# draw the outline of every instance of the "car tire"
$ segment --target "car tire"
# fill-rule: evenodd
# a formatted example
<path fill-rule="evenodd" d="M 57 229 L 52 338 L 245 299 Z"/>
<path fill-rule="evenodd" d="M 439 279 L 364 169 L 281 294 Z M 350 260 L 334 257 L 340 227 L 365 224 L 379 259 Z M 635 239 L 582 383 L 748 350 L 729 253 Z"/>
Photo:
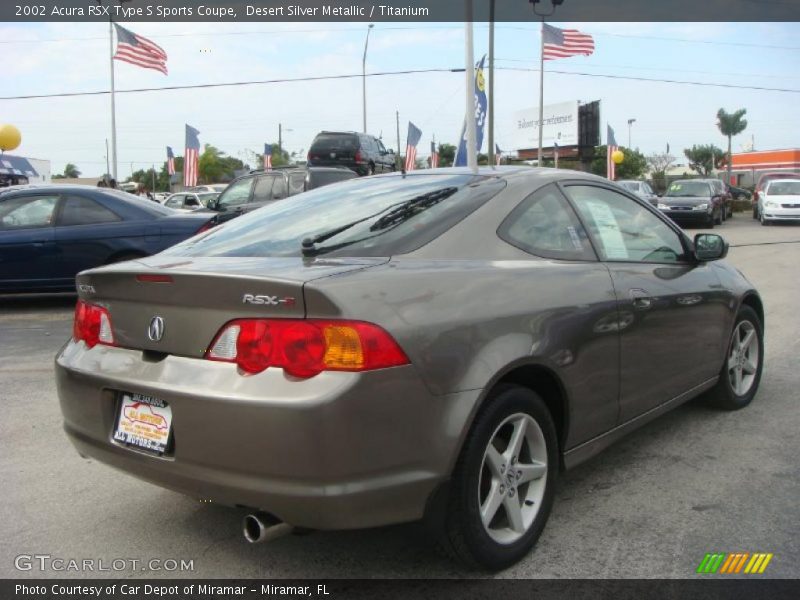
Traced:
<path fill-rule="evenodd" d="M 707 217 L 706 223 L 706 227 L 710 229 L 713 229 L 715 225 L 716 220 L 713 214 Z"/>
<path fill-rule="evenodd" d="M 763 326 L 757 314 L 750 306 L 744 305 L 739 310 L 730 338 L 718 382 L 706 395 L 711 405 L 724 410 L 738 410 L 750 404 L 758 389 L 762 373 L 764 357 Z"/>
<path fill-rule="evenodd" d="M 367 170 L 367 175 L 370 176 L 375 175 L 376 172 L 374 164 L 370 163 Z"/>
<path fill-rule="evenodd" d="M 514 564 L 529 552 L 543 531 L 552 506 L 559 466 L 557 437 L 554 422 L 546 405 L 536 393 L 527 388 L 515 385 L 500 385 L 494 392 L 476 418 L 466 439 L 452 476 L 440 545 L 447 554 L 473 568 L 496 571 Z M 481 506 L 487 511 L 487 525 L 482 517 Z M 519 442 L 512 448 L 512 439 Z"/>
<path fill-rule="evenodd" d="M 716 216 L 714 219 L 715 224 L 719 225 L 723 225 L 724 220 L 721 208 L 720 210 L 717 211 Z"/>
<path fill-rule="evenodd" d="M 757 206 L 754 206 L 753 209 L 753 219 L 759 219 L 758 209 Z"/>

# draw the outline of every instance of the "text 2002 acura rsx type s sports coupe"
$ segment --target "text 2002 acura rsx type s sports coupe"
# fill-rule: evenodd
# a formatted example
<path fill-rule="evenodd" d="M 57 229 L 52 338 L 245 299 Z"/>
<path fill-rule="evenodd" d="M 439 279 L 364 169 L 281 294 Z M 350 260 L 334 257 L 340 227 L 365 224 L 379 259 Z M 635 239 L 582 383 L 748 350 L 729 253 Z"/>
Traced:
<path fill-rule="evenodd" d="M 585 461 L 628 431 L 704 391 L 722 409 L 744 408 L 756 394 L 763 363 L 763 307 L 754 286 L 723 260 L 728 246 L 718 235 L 698 234 L 692 241 L 656 209 L 605 180 L 575 172 L 508 167 L 478 171 L 447 169 L 371 177 L 337 184 L 284 200 L 194 237 L 158 255 L 80 273 L 73 337 L 55 359 L 58 389 L 67 434 L 80 452 L 154 483 L 196 497 L 252 509 L 243 529 L 252 542 L 293 527 L 315 529 L 360 528 L 422 519 L 438 524 L 444 548 L 473 566 L 498 570 L 530 551 L 548 519 L 558 472 Z"/>

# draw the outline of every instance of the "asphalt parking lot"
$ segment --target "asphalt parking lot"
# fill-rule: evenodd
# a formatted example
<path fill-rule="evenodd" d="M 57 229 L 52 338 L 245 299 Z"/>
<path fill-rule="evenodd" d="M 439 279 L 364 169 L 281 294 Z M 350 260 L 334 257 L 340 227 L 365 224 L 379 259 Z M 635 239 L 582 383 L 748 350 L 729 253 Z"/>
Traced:
<path fill-rule="evenodd" d="M 729 259 L 760 289 L 766 308 L 766 362 L 760 390 L 750 408 L 725 414 L 693 401 L 635 432 L 594 459 L 562 477 L 552 516 L 534 553 L 499 577 L 652 578 L 691 578 L 706 552 L 769 552 L 775 554 L 764 576 L 788 578 L 800 575 L 800 401 L 798 368 L 800 317 L 800 225 L 763 227 L 741 212 L 716 230 L 732 243 Z M 461 577 L 469 574 L 439 555 L 429 546 L 416 525 L 285 537 L 268 544 L 248 545 L 241 536 L 241 511 L 210 505 L 146 484 L 95 462 L 81 459 L 64 437 L 52 373 L 53 357 L 70 333 L 74 296 L 0 297 L 0 445 L 0 486 L 0 577 L 112 576 L 117 577 L 193 576 L 210 578 Z M 41 554 L 68 560 L 162 559 L 193 560 L 192 572 L 145 571 L 97 572 L 20 571 L 15 568 L 15 556 Z"/>

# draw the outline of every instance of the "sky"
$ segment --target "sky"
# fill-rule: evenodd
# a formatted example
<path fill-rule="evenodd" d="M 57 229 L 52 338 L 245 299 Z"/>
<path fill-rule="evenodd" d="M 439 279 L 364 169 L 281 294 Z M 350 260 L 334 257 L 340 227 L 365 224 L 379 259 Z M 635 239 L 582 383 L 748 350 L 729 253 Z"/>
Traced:
<path fill-rule="evenodd" d="M 646 154 L 669 150 L 683 162 L 683 148 L 710 142 L 725 149 L 727 142 L 716 128 L 716 110 L 747 108 L 748 128 L 734 139 L 734 152 L 752 142 L 757 150 L 800 147 L 800 23 L 552 23 L 557 26 L 577 28 L 594 36 L 597 51 L 591 56 L 548 61 L 545 66 L 545 103 L 602 100 L 601 129 L 608 123 L 615 129 L 618 143 L 628 145 L 628 119 L 637 119 L 631 129 L 631 145 Z M 123 94 L 117 93 L 118 178 L 124 180 L 133 170 L 163 165 L 167 144 L 183 155 L 185 122 L 200 130 L 200 140 L 254 165 L 253 153 L 263 151 L 264 142 L 277 143 L 279 122 L 283 127 L 283 145 L 288 151 L 305 154 L 315 134 L 322 130 L 360 130 L 362 121 L 361 77 L 349 79 Z M 116 61 L 116 90 L 331 75 L 360 75 L 367 24 L 362 23 L 128 23 L 126 27 L 159 43 L 168 53 L 169 76 Z M 0 47 L 4 68 L 0 97 L 109 90 L 109 26 L 96 23 L 0 23 Z M 0 101 L 0 123 L 14 124 L 22 133 L 22 144 L 13 154 L 51 160 L 53 174 L 61 172 L 67 162 L 76 164 L 85 177 L 106 172 L 105 140 L 111 136 L 109 95 Z M 400 116 L 400 147 L 404 146 L 408 120 L 424 131 L 418 156 L 427 157 L 431 139 L 456 144 L 464 115 L 465 73 L 440 72 L 367 78 L 367 130 L 382 137 L 387 148 L 397 149 L 396 110 Z M 464 23 L 377 23 L 370 34 L 366 73 L 415 69 L 464 68 Z M 503 151 L 508 149 L 516 111 L 538 105 L 539 25 L 534 23 L 498 23 L 496 32 L 495 139 Z M 792 92 L 727 88 L 613 78 L 604 76 L 672 80 L 796 90 Z M 477 23 L 475 27 L 475 60 L 488 50 L 488 25 Z M 574 73 L 547 73 L 548 69 Z"/>

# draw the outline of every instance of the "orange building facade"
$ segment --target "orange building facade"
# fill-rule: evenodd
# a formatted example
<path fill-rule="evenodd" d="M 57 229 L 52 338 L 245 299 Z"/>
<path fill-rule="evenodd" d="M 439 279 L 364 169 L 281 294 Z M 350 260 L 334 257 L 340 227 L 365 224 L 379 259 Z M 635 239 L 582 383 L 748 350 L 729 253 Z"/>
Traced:
<path fill-rule="evenodd" d="M 732 154 L 732 176 L 734 185 L 753 185 L 761 173 L 773 171 L 787 171 L 800 173 L 800 148 L 790 149 L 757 151 Z"/>

